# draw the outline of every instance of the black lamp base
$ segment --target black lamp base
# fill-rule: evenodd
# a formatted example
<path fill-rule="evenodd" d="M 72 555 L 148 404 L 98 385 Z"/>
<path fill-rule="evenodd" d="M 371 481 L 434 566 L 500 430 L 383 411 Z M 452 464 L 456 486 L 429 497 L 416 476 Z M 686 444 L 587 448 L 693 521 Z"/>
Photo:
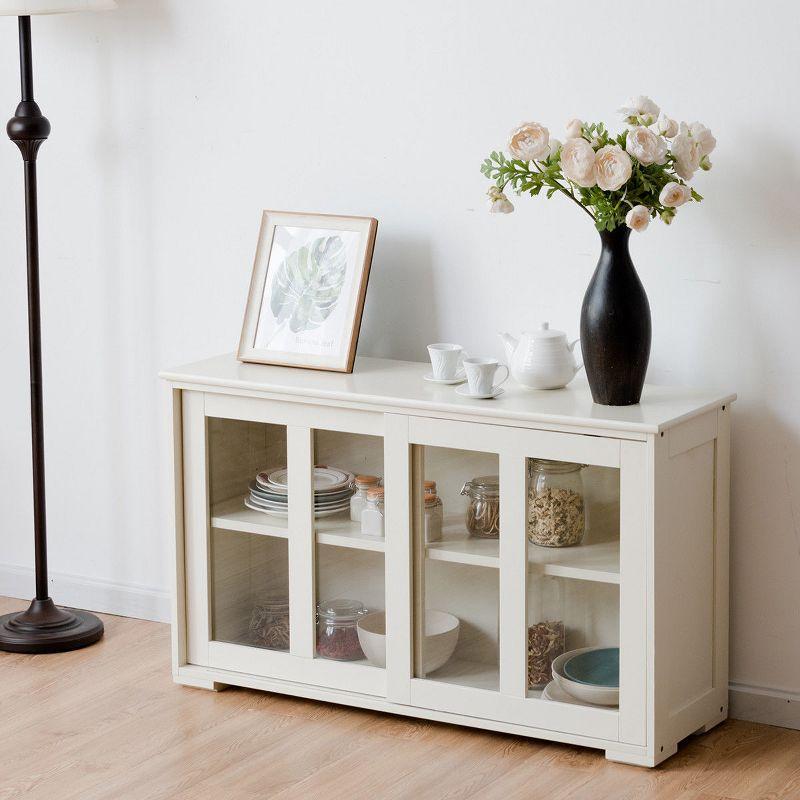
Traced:
<path fill-rule="evenodd" d="M 61 608 L 57 607 L 50 598 L 43 600 L 34 599 L 26 611 L 0 616 L 0 651 L 31 654 L 66 652 L 87 646 L 96 642 L 103 636 L 104 628 L 102 621 L 94 615 L 85 611 Z"/>

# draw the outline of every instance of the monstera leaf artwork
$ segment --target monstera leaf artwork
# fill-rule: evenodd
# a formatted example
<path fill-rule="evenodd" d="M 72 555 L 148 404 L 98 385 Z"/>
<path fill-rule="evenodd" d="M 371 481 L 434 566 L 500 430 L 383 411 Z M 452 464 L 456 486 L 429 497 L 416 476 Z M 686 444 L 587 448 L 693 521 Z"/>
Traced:
<path fill-rule="evenodd" d="M 280 331 L 287 325 L 293 334 L 313 330 L 321 326 L 334 310 L 340 298 L 345 280 L 347 264 L 347 255 L 344 243 L 339 235 L 330 235 L 317 238 L 287 255 L 279 266 L 273 285 L 270 300 L 270 308 Z"/>
<path fill-rule="evenodd" d="M 238 354 L 239 361 L 346 372 L 353 371 L 378 221 L 372 218 L 267 210 L 263 212 L 261 227 Z"/>

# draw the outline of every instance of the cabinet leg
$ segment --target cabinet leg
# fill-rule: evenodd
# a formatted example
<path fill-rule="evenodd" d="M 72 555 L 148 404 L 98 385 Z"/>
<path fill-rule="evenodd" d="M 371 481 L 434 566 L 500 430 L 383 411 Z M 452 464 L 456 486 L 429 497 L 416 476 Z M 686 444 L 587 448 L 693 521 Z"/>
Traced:
<path fill-rule="evenodd" d="M 623 751 L 605 750 L 605 758 L 610 761 L 637 766 L 648 767 L 654 767 L 666 760 L 677 752 L 677 743 L 671 743 L 659 747 L 655 754 L 638 755 Z"/>
<path fill-rule="evenodd" d="M 701 735 L 706 733 L 727 719 L 727 711 L 724 711 L 702 726 L 692 733 L 695 735 Z"/>
<path fill-rule="evenodd" d="M 187 687 L 204 689 L 217 692 L 223 691 L 228 688 L 228 684 L 222 683 L 209 678 L 193 675 L 189 676 L 181 674 L 174 676 L 174 681 L 179 684 Z"/>

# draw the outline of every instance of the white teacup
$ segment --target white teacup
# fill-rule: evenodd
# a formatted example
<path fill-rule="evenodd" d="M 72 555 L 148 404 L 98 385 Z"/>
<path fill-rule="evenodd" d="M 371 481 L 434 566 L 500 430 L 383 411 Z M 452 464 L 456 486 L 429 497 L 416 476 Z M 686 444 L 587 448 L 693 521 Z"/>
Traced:
<path fill-rule="evenodd" d="M 465 358 L 463 361 L 470 393 L 476 395 L 490 395 L 495 393 L 509 377 L 508 367 L 499 363 L 496 359 L 486 358 Z M 501 381 L 494 383 L 496 373 L 499 368 L 505 370 L 505 375 Z"/>
<path fill-rule="evenodd" d="M 455 380 L 463 377 L 464 373 L 462 362 L 465 354 L 461 345 L 450 343 L 436 343 L 427 345 L 432 367 L 433 377 L 437 380 Z"/>

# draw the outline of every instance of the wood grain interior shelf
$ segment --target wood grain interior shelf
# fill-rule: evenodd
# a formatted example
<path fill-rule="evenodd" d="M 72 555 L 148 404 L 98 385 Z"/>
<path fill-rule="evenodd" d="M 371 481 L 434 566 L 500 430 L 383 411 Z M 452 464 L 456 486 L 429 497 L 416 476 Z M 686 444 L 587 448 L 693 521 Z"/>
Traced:
<path fill-rule="evenodd" d="M 244 497 L 237 497 L 215 505 L 212 511 L 212 527 L 223 530 L 235 531 L 275 537 L 288 538 L 288 521 L 280 517 L 276 517 L 249 509 L 244 504 Z M 385 551 L 385 539 L 361 535 L 360 524 L 351 520 L 347 512 L 315 520 L 316 542 L 321 544 L 380 552 Z"/>
<path fill-rule="evenodd" d="M 546 548 L 530 544 L 528 548 L 529 567 L 532 572 L 541 569 L 544 574 L 574 579 L 616 584 L 620 584 L 619 561 L 619 539 L 565 548 Z M 442 541 L 426 544 L 427 559 L 500 569 L 499 539 L 482 539 L 469 537 L 461 516 L 453 515 L 446 518 L 443 526 Z"/>

